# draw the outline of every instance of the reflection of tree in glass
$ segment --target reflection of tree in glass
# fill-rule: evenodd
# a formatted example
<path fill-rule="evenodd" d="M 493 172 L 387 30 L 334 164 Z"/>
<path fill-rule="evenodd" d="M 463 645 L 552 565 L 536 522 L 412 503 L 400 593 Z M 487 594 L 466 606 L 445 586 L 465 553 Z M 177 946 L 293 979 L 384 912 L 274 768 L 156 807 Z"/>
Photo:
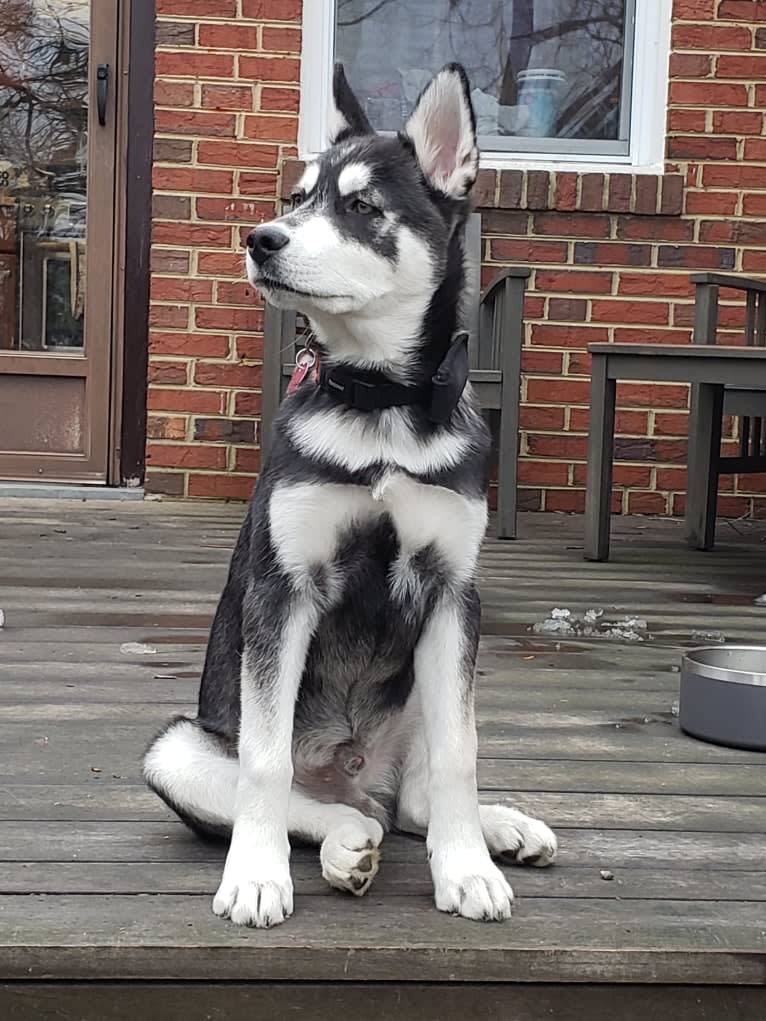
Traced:
<path fill-rule="evenodd" d="M 415 33 L 423 67 L 436 70 L 432 64 L 455 58 L 463 63 L 474 86 L 497 98 L 501 106 L 513 106 L 517 101 L 517 74 L 531 67 L 559 70 L 566 75 L 566 91 L 559 114 L 556 134 L 560 137 L 609 138 L 617 136 L 627 0 L 420 0 L 337 0 L 338 41 L 367 20 L 378 25 L 382 40 L 391 40 L 386 51 L 395 68 L 406 52 L 412 56 Z M 407 26 L 408 40 L 401 41 L 402 26 Z M 356 69 L 364 76 L 366 70 L 362 65 Z"/>
<path fill-rule="evenodd" d="M 0 158 L 12 162 L 18 185 L 26 191 L 57 190 L 85 193 L 85 153 L 87 133 L 88 45 L 88 4 L 82 0 L 2 0 L 2 17 L 0 21 Z"/>

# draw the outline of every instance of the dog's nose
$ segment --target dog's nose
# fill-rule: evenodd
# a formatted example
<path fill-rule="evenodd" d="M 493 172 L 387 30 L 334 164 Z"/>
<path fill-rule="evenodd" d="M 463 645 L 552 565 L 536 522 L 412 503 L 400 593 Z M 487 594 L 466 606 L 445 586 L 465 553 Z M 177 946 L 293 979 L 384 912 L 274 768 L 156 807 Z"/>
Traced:
<path fill-rule="evenodd" d="M 250 255 L 258 265 L 262 264 L 274 253 L 285 247 L 289 242 L 289 236 L 278 228 L 270 225 L 266 225 L 255 228 L 248 236 L 246 243 Z"/>

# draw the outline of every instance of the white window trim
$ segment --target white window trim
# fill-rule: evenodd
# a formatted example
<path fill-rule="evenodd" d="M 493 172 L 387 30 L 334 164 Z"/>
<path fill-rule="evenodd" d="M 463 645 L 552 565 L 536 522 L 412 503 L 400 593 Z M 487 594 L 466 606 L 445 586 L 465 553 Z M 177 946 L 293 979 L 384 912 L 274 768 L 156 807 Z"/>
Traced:
<path fill-rule="evenodd" d="M 636 0 L 635 50 L 633 61 L 633 86 L 631 92 L 631 117 L 630 152 L 625 156 L 582 155 L 574 157 L 570 154 L 559 156 L 548 153 L 535 157 L 528 153 L 482 151 L 481 167 L 491 169 L 542 169 L 566 171 L 621 172 L 659 174 L 664 173 L 669 58 L 672 14 L 672 0 Z M 325 148 L 333 64 L 335 0 L 304 0 L 301 87 L 298 143 L 300 156 L 307 159 Z"/>

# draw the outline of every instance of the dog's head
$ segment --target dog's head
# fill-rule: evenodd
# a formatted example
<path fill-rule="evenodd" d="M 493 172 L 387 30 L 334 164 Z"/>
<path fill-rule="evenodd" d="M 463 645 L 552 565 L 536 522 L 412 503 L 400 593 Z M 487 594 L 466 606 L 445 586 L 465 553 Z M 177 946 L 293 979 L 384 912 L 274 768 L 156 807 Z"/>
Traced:
<path fill-rule="evenodd" d="M 330 354 L 371 366 L 403 367 L 422 343 L 427 314 L 436 294 L 450 290 L 444 286 L 449 274 L 458 276 L 451 290 L 462 288 L 462 226 L 469 209 L 469 195 L 479 167 L 475 123 L 466 76 L 461 66 L 452 63 L 437 73 L 421 95 L 402 133 L 395 137 L 376 135 L 338 65 L 334 76 L 330 147 L 307 166 L 294 192 L 294 210 L 253 230 L 247 240 L 247 273 L 252 284 L 274 305 L 301 310 L 309 316 Z M 445 302 L 455 308 L 460 295 L 443 293 Z"/>

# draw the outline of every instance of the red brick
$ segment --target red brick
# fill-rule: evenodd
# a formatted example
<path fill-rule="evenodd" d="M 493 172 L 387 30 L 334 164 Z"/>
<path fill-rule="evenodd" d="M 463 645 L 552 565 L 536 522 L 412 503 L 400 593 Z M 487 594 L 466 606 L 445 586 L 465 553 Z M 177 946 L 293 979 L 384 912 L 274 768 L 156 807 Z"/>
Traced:
<path fill-rule="evenodd" d="M 706 20 L 712 20 L 714 17 L 714 7 L 716 0 L 673 0 L 672 16 L 674 20 L 689 20 L 693 21 Z"/>
<path fill-rule="evenodd" d="M 300 92 L 298 88 L 275 87 L 262 86 L 260 97 L 260 109 L 267 112 L 287 112 L 298 113 L 300 102 Z"/>
<path fill-rule="evenodd" d="M 648 488 L 651 483 L 651 468 L 621 463 L 615 463 L 613 467 L 613 485 L 617 487 L 627 487 Z M 587 476 L 587 464 L 575 464 L 573 470 L 573 484 L 578 485 L 585 485 Z"/>
<path fill-rule="evenodd" d="M 580 266 L 603 266 L 608 265 L 642 267 L 651 265 L 652 249 L 648 244 L 634 244 L 603 242 L 576 242 L 574 246 L 574 264 Z"/>
<path fill-rule="evenodd" d="M 619 239 L 626 240 L 641 240 L 653 242 L 662 241 L 693 241 L 694 225 L 692 221 L 667 217 L 645 216 L 617 217 L 616 234 Z"/>
<path fill-rule="evenodd" d="M 710 75 L 712 68 L 712 57 L 708 55 L 683 53 L 671 53 L 669 67 L 669 78 L 674 79 L 680 78 L 689 79 L 704 78 Z"/>
<path fill-rule="evenodd" d="M 275 51 L 301 55 L 301 30 L 294 28 L 264 26 L 262 32 L 262 48 L 266 51 Z"/>
<path fill-rule="evenodd" d="M 607 342 L 609 338 L 608 331 L 604 328 L 599 328 L 581 324 L 575 325 L 557 325 L 545 323 L 532 325 L 531 333 L 532 343 L 544 346 L 578 349 L 584 350 L 588 343 Z"/>
<path fill-rule="evenodd" d="M 545 491 L 545 505 L 546 511 L 573 513 L 581 514 L 584 510 L 585 500 L 585 494 L 584 490 L 578 490 L 571 488 L 562 490 L 550 489 Z"/>
<path fill-rule="evenodd" d="M 548 431 L 560 431 L 564 429 L 565 411 L 563 407 L 548 407 L 523 404 L 520 408 L 520 426 L 521 430 Z"/>
<path fill-rule="evenodd" d="M 190 258 L 189 253 L 179 250 L 158 248 L 153 245 L 151 253 L 151 268 L 152 272 L 164 273 L 189 273 Z"/>
<path fill-rule="evenodd" d="M 669 305 L 665 303 L 645 301 L 624 301 L 601 299 L 594 299 L 591 308 L 591 317 L 594 322 L 610 322 L 622 324 L 630 323 L 667 324 L 669 320 Z"/>
<path fill-rule="evenodd" d="M 203 164 L 220 165 L 234 167 L 242 167 L 248 170 L 259 167 L 275 169 L 277 165 L 278 149 L 275 145 L 262 144 L 243 141 L 200 141 L 198 148 L 198 163 Z"/>
<path fill-rule="evenodd" d="M 574 211 L 577 207 L 577 199 L 578 183 L 580 175 L 572 172 L 557 172 L 555 176 L 555 182 L 554 203 L 555 209 L 563 211 Z"/>
<path fill-rule="evenodd" d="M 748 498 L 739 496 L 723 496 L 719 495 L 717 502 L 717 514 L 723 517 L 741 518 L 750 514 L 751 501 Z"/>
<path fill-rule="evenodd" d="M 590 388 L 587 382 L 579 380 L 540 378 L 535 377 L 528 380 L 527 385 L 527 400 L 532 403 L 547 404 L 588 404 L 590 399 Z"/>
<path fill-rule="evenodd" d="M 230 194 L 233 188 L 233 171 L 207 170 L 194 167 L 166 166 L 154 166 L 153 171 L 153 187 L 160 191 L 178 191 L 199 193 Z"/>
<path fill-rule="evenodd" d="M 567 261 L 568 243 L 561 241 L 540 241 L 532 239 L 495 238 L 490 243 L 491 260 L 501 262 L 505 261 L 527 263 L 562 263 Z"/>
<path fill-rule="evenodd" d="M 190 357 L 224 358 L 228 356 L 230 346 L 229 337 L 222 335 L 189 333 L 191 332 L 160 332 L 155 330 L 150 333 L 149 349 L 151 354 L 168 355 L 178 355 Z"/>
<path fill-rule="evenodd" d="M 718 58 L 716 66 L 716 78 L 732 78 L 743 79 L 749 82 L 754 81 L 762 81 L 766 76 L 766 55 L 751 55 L 740 54 L 736 55 L 723 55 Z"/>
<path fill-rule="evenodd" d="M 240 252 L 230 252 L 199 252 L 198 257 L 198 272 L 203 275 L 208 274 L 217 276 L 240 278 L 244 277 L 245 271 L 245 265 L 244 254 Z"/>
<path fill-rule="evenodd" d="M 550 175 L 548 171 L 529 170 L 526 175 L 527 182 L 526 207 L 531 210 L 543 210 L 549 208 L 549 201 Z"/>
<path fill-rule="evenodd" d="M 611 174 L 609 177 L 607 209 L 614 212 L 629 212 L 631 207 L 633 182 L 632 176 L 627 174 Z"/>
<path fill-rule="evenodd" d="M 541 318 L 544 312 L 545 302 L 542 296 L 531 295 L 527 293 L 524 302 L 524 315 L 527 320 Z M 491 272 L 490 276 L 495 275 Z"/>
<path fill-rule="evenodd" d="M 668 139 L 667 149 L 668 157 L 678 159 L 727 160 L 734 161 L 737 157 L 737 140 L 733 138 L 724 138 L 695 135 L 688 136 L 675 136 Z"/>
<path fill-rule="evenodd" d="M 228 197 L 230 198 L 197 198 L 195 205 L 197 216 L 200 220 L 227 221 L 249 225 L 266 221 L 272 219 L 275 214 L 274 202 Z"/>
<path fill-rule="evenodd" d="M 239 77 L 243 79 L 250 79 L 257 83 L 262 82 L 274 83 L 278 82 L 295 83 L 300 79 L 300 60 L 294 57 L 239 56 Z"/>
<path fill-rule="evenodd" d="M 194 376 L 194 384 L 220 386 L 230 388 L 252 388 L 261 387 L 262 371 L 260 366 L 221 362 L 200 362 L 195 363 Z"/>
<path fill-rule="evenodd" d="M 748 103 L 748 94 L 746 85 L 720 82 L 697 81 L 691 82 L 671 81 L 669 92 L 669 101 L 671 105 L 688 106 L 721 107 L 733 106 L 738 107 L 746 107 Z"/>
<path fill-rule="evenodd" d="M 686 468 L 657 468 L 656 473 L 656 485 L 658 489 L 671 491 L 674 490 L 685 490 L 687 486 L 687 472 Z"/>
<path fill-rule="evenodd" d="M 251 391 L 247 391 L 234 394 L 234 411 L 235 415 L 242 416 L 259 417 L 261 414 L 261 394 Z"/>
<path fill-rule="evenodd" d="M 572 214 L 553 212 L 536 214 L 533 219 L 534 233 L 545 235 L 557 235 L 567 238 L 571 237 L 604 238 L 609 237 L 610 227 L 610 221 L 608 215 L 602 214 Z"/>
<path fill-rule="evenodd" d="M 183 468 L 222 469 L 226 467 L 226 448 L 222 446 L 210 446 L 197 443 L 193 444 L 167 443 L 147 443 L 147 460 L 155 466 L 164 467 Z"/>
<path fill-rule="evenodd" d="M 240 51 L 245 50 L 259 50 L 258 30 L 256 26 L 247 25 L 238 20 L 231 23 L 215 23 L 211 24 L 203 23 L 198 26 L 198 40 L 199 46 L 219 50 L 231 49 Z"/>
<path fill-rule="evenodd" d="M 256 474 L 260 471 L 261 465 L 261 451 L 257 448 L 235 448 L 235 470 L 238 472 L 244 472 L 252 474 Z"/>
<path fill-rule="evenodd" d="M 693 285 L 689 282 L 688 275 L 673 274 L 647 273 L 631 273 L 621 272 L 618 278 L 618 293 L 622 295 L 629 295 L 650 297 L 655 296 L 688 296 L 693 294 Z"/>
<path fill-rule="evenodd" d="M 239 178 L 239 192 L 241 196 L 260 195 L 276 196 L 277 190 L 277 178 L 276 174 L 272 172 L 260 173 L 250 173 L 242 171 Z"/>
<path fill-rule="evenodd" d="M 618 383 L 618 402 L 623 405 L 658 408 L 686 408 L 688 404 L 688 387 L 684 385 L 651 383 Z"/>
<path fill-rule="evenodd" d="M 733 269 L 733 249 L 714 247 L 707 247 L 699 245 L 689 246 L 663 246 L 658 249 L 657 261 L 659 267 L 679 267 L 689 269 L 697 268 L 702 269 Z"/>
<path fill-rule="evenodd" d="M 234 17 L 236 13 L 236 0 L 157 0 L 156 7 L 158 15 L 186 15 L 198 17 L 204 16 L 227 17 Z"/>
<path fill-rule="evenodd" d="M 612 274 L 608 272 L 584 272 L 565 270 L 560 271 L 544 270 L 537 270 L 535 276 L 535 289 L 539 291 L 569 293 L 607 294 L 611 292 L 612 280 Z"/>
<path fill-rule="evenodd" d="M 560 374 L 562 370 L 563 357 L 561 353 L 532 349 L 524 347 L 522 351 L 522 373 L 531 373 Z"/>
<path fill-rule="evenodd" d="M 690 343 L 690 331 L 653 327 L 629 328 L 615 327 L 614 332 L 614 343 L 664 343 L 671 344 Z"/>
<path fill-rule="evenodd" d="M 711 24 L 686 24 L 678 23 L 673 26 L 671 40 L 671 45 L 673 50 L 694 49 L 702 49 L 711 52 L 717 52 L 728 49 L 735 50 L 750 50 L 752 39 L 750 30 L 742 26 L 734 26 Z"/>
<path fill-rule="evenodd" d="M 766 246 L 766 222 L 759 222 L 736 220 L 711 220 L 700 223 L 699 238 L 700 242 L 725 243 L 743 245 Z"/>
<path fill-rule="evenodd" d="M 242 0 L 242 17 L 258 20 L 275 21 L 300 21 L 302 10 L 302 0 Z"/>
<path fill-rule="evenodd" d="M 173 328 L 186 328 L 189 320 L 189 306 L 151 304 L 149 312 L 149 322 L 150 326 Z"/>
<path fill-rule="evenodd" d="M 635 212 L 642 214 L 652 214 L 658 212 L 658 200 L 659 178 L 653 175 L 637 175 L 634 182 L 635 202 Z"/>
<path fill-rule="evenodd" d="M 707 130 L 707 111 L 700 109 L 681 109 L 673 108 L 668 111 L 667 127 L 670 133 L 692 133 L 696 132 L 703 133 Z"/>
<path fill-rule="evenodd" d="M 565 298 L 550 298 L 548 307 L 550 319 L 567 322 L 572 322 L 585 321 L 587 314 L 587 301 L 583 299 Z"/>
<path fill-rule="evenodd" d="M 263 336 L 256 334 L 249 334 L 236 337 L 236 355 L 238 359 L 263 360 Z"/>
<path fill-rule="evenodd" d="M 244 475 L 196 474 L 190 474 L 188 482 L 188 496 L 195 497 L 222 499 L 245 500 L 249 499 L 253 489 L 253 478 Z"/>
<path fill-rule="evenodd" d="M 157 132 L 165 132 L 171 134 L 186 134 L 227 137 L 235 136 L 236 124 L 235 115 L 209 111 L 196 111 L 166 110 L 160 109 L 155 111 L 155 128 Z"/>
<path fill-rule="evenodd" d="M 152 239 L 155 244 L 175 244 L 179 243 L 191 247 L 228 247 L 231 243 L 231 228 L 223 226 L 212 225 L 185 224 L 181 225 L 173 222 L 154 222 L 152 230 Z"/>
<path fill-rule="evenodd" d="M 263 315 L 261 310 L 256 308 L 216 307 L 207 307 L 201 306 L 196 308 L 195 317 L 195 324 L 197 328 L 205 329 L 241 331 L 262 329 Z"/>
<path fill-rule="evenodd" d="M 531 456 L 556 458 L 565 459 L 569 458 L 586 459 L 588 438 L 584 436 L 539 434 L 530 434 L 527 438 L 527 450 Z"/>
<path fill-rule="evenodd" d="M 701 191 L 699 192 L 687 192 L 686 199 L 686 212 L 690 215 L 718 215 L 729 216 L 734 214 L 736 209 L 738 196 L 729 192 Z"/>
<path fill-rule="evenodd" d="M 654 419 L 654 431 L 655 435 L 668 436 L 688 436 L 688 416 L 685 412 L 673 414 L 657 412 Z"/>
<path fill-rule="evenodd" d="M 234 59 L 232 55 L 212 53 L 206 53 L 188 49 L 183 51 L 177 51 L 167 52 L 159 49 L 155 56 L 155 73 L 157 77 L 227 78 L 233 77 L 234 69 Z"/>
<path fill-rule="evenodd" d="M 188 379 L 187 362 L 163 362 L 153 359 L 149 361 L 148 370 L 148 379 L 149 383 L 180 385 L 185 385 Z"/>
<path fill-rule="evenodd" d="M 208 109 L 244 111 L 252 111 L 254 104 L 254 90 L 252 85 L 202 85 L 202 107 Z"/>
<path fill-rule="evenodd" d="M 764 119 L 762 112 L 738 111 L 713 111 L 713 130 L 718 133 L 742 135 L 761 135 L 763 131 Z"/>
<path fill-rule="evenodd" d="M 244 126 L 245 135 L 249 138 L 259 140 L 282 142 L 295 142 L 297 138 L 298 117 L 294 116 L 260 115 L 246 116 Z"/>
<path fill-rule="evenodd" d="M 148 391 L 147 404 L 148 410 L 182 412 L 195 412 L 213 414 L 219 414 L 223 411 L 226 395 L 221 391 L 194 389 L 171 389 L 149 386 Z"/>
<path fill-rule="evenodd" d="M 640 492 L 630 491 L 627 495 L 628 500 L 627 509 L 629 514 L 664 515 L 667 511 L 667 502 L 666 498 L 663 494 L 654 492 Z"/>
<path fill-rule="evenodd" d="M 535 461 L 521 458 L 518 465 L 518 477 L 520 483 L 547 486 L 566 486 L 568 482 L 568 464 L 558 461 Z"/>
<path fill-rule="evenodd" d="M 167 495 L 173 497 L 184 497 L 185 473 L 177 471 L 160 471 L 152 470 L 151 466 L 147 466 L 146 476 L 144 485 L 147 493 Z"/>
<path fill-rule="evenodd" d="M 245 279 L 237 282 L 220 281 L 217 286 L 216 293 L 216 299 L 217 303 L 225 305 L 241 305 L 252 306 L 254 302 L 260 300 L 258 293 Z"/>
<path fill-rule="evenodd" d="M 204 441 L 225 442 L 231 444 L 253 444 L 255 440 L 255 424 L 253 420 L 222 418 L 196 418 L 194 422 L 193 435 L 195 440 Z"/>
<path fill-rule="evenodd" d="M 187 418 L 182 416 L 165 416 L 149 415 L 147 421 L 147 437 L 151 439 L 181 440 L 186 438 Z"/>
<path fill-rule="evenodd" d="M 747 138 L 744 144 L 744 160 L 749 161 L 766 162 L 766 139 L 759 139 Z M 754 182 L 755 178 L 755 174 L 745 174 L 747 180 L 744 187 L 759 187 Z M 742 169 L 755 170 L 757 168 L 744 168 Z M 758 168 L 758 173 L 762 173 L 762 168 Z M 766 89 L 763 96 L 766 102 Z M 763 182 L 760 187 L 764 187 Z"/>
<path fill-rule="evenodd" d="M 164 277 L 153 275 L 151 282 L 151 299 L 169 302 L 212 302 L 213 281 L 192 278 Z"/>
<path fill-rule="evenodd" d="M 181 108 L 194 106 L 194 84 L 190 82 L 184 82 L 168 81 L 157 77 L 154 84 L 154 101 L 156 106 Z"/>

